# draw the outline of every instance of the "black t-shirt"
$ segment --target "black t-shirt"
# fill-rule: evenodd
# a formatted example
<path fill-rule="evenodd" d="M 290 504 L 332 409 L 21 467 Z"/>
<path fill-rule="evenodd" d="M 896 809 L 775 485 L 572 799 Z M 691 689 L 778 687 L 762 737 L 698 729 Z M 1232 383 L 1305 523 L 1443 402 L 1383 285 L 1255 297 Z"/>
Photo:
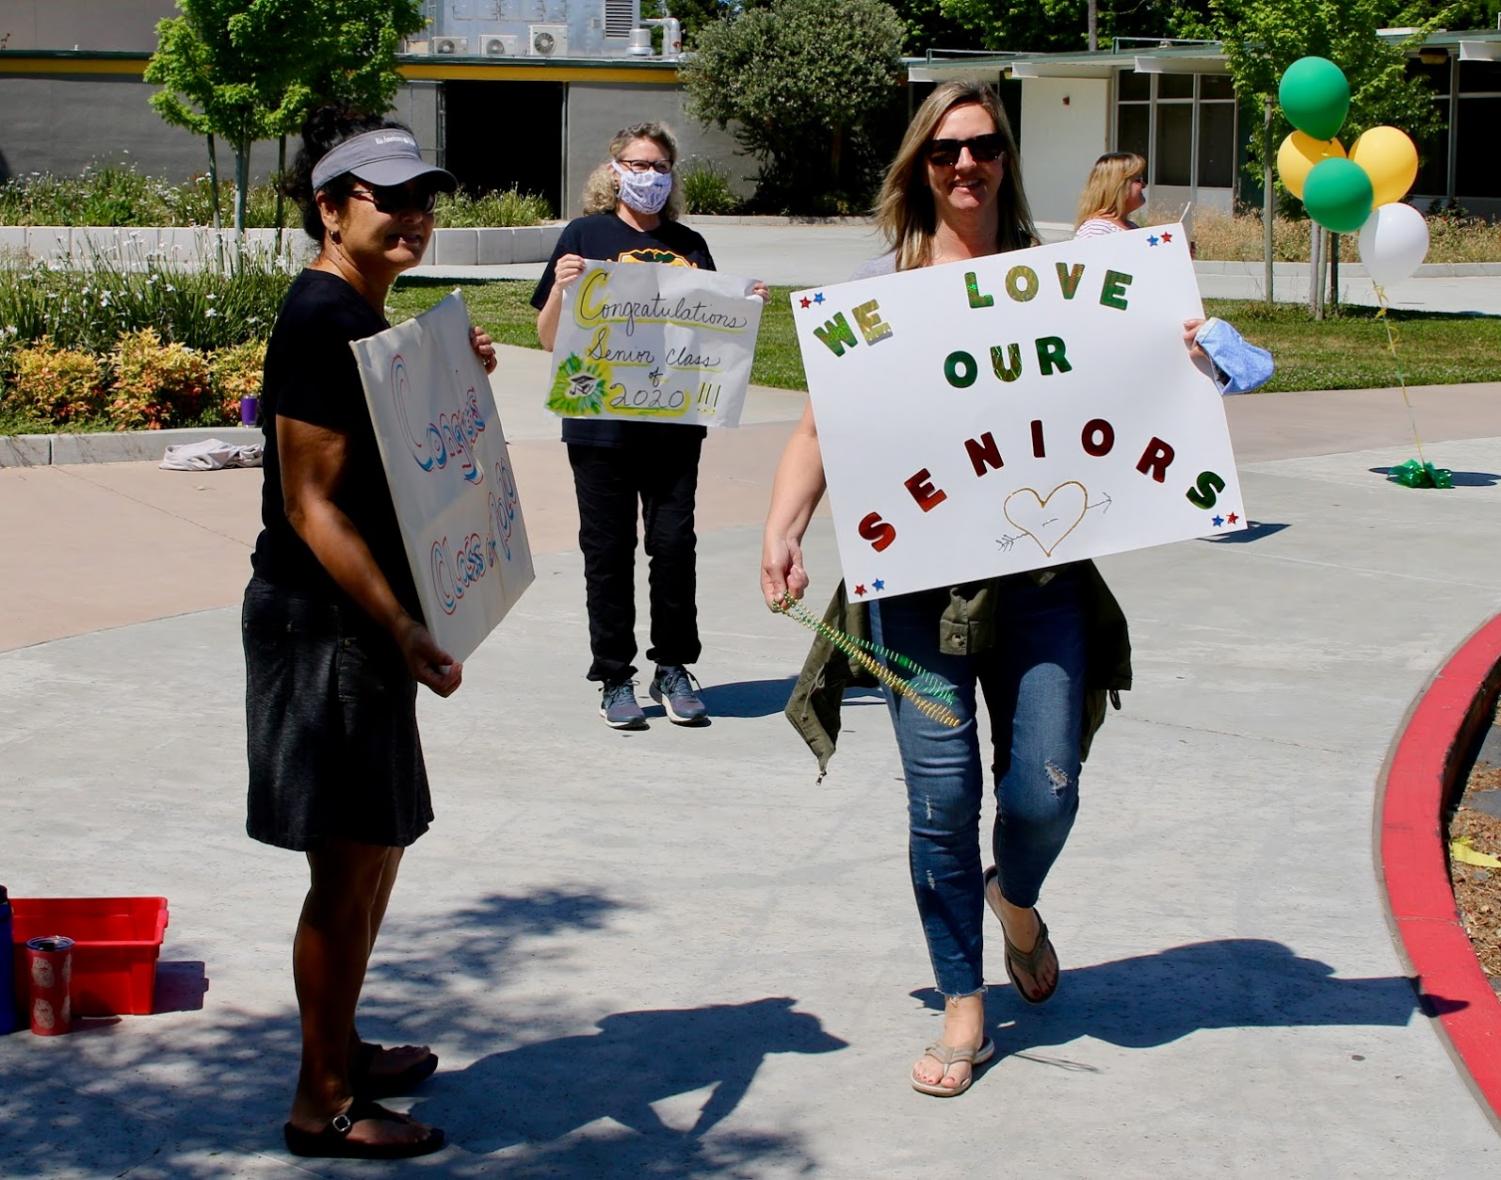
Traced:
<path fill-rule="evenodd" d="M 368 618 L 338 586 L 286 518 L 276 433 L 278 415 L 340 432 L 348 438 L 345 472 L 333 502 L 351 519 L 404 608 L 419 620 L 422 616 L 350 341 L 376 334 L 390 326 L 345 280 L 328 272 L 305 269 L 294 282 L 282 304 L 267 349 L 260 406 L 265 438 L 262 527 L 252 558 L 254 570 L 269 582 L 321 596 L 350 610 L 352 620 Z"/>
<path fill-rule="evenodd" d="M 651 232 L 638 231 L 612 212 L 579 217 L 564 227 L 549 263 L 533 294 L 532 305 L 540 311 L 554 287 L 556 260 L 566 254 L 576 254 L 586 259 L 615 262 L 647 262 L 714 270 L 715 265 L 703 236 L 673 220 L 663 220 Z M 676 438 L 701 440 L 707 432 L 703 426 L 588 419 L 564 418 L 562 428 L 563 442 L 617 447 L 647 444 L 658 446 Z"/>

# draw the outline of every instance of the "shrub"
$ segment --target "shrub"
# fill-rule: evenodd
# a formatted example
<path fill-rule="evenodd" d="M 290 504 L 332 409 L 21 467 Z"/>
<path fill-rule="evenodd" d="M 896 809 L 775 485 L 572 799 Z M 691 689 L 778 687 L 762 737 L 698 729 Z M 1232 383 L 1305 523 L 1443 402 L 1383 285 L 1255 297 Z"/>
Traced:
<path fill-rule="evenodd" d="M 196 417 L 209 385 L 209 366 L 201 354 L 179 343 L 163 344 L 155 329 L 145 328 L 121 336 L 109 359 L 116 376 L 111 388 L 114 396 L 107 409 L 111 422 L 117 429 L 156 429 Z"/>
<path fill-rule="evenodd" d="M 50 336 L 58 345 L 103 354 L 113 349 L 120 335 L 152 327 L 163 340 L 176 341 L 203 352 L 232 346 L 268 333 L 293 276 L 273 261 L 248 252 L 240 262 L 221 270 L 212 266 L 196 271 L 181 270 L 158 259 L 143 270 L 130 270 L 101 258 L 89 272 L 38 266 L 23 270 L 0 268 L 0 326 L 15 326 L 23 342 Z"/>
<path fill-rule="evenodd" d="M 803 213 L 827 204 L 864 206 L 878 181 L 882 153 L 872 149 L 887 113 L 900 104 L 902 21 L 892 7 L 878 0 L 775 0 L 768 6 L 742 6 L 736 14 L 706 25 L 697 36 L 694 53 L 679 66 L 691 116 L 724 128 L 734 124 L 737 141 L 761 163 L 756 201 L 759 207 Z"/>
<path fill-rule="evenodd" d="M 103 408 L 105 397 L 100 363 L 93 355 L 80 350 L 57 347 L 50 338 L 45 338 L 15 349 L 7 362 L 11 370 L 7 408 L 24 417 L 42 422 L 71 423 L 97 416 Z"/>
<path fill-rule="evenodd" d="M 440 195 L 435 214 L 435 224 L 440 227 L 457 228 L 534 226 L 551 218 L 551 209 L 545 198 L 513 188 L 475 195 L 463 190 L 450 195 Z"/>
<path fill-rule="evenodd" d="M 734 213 L 740 206 L 740 201 L 731 188 L 728 174 L 723 167 L 711 161 L 700 159 L 690 159 L 678 171 L 686 211 L 691 214 L 717 215 Z"/>
<path fill-rule="evenodd" d="M 145 226 L 205 226 L 213 224 L 211 187 L 205 174 L 179 184 L 141 174 L 133 164 L 91 164 L 76 176 L 58 176 L 48 173 L 34 173 L 0 184 L 0 225 L 45 225 L 122 227 Z M 275 227 L 275 190 L 270 184 L 252 185 L 248 197 L 246 227 Z M 220 221 L 227 226 L 232 221 L 233 185 L 220 182 Z M 283 225 L 300 225 L 300 216 L 294 204 L 284 204 Z"/>
<path fill-rule="evenodd" d="M 225 422 L 240 423 L 240 400 L 245 397 L 259 397 L 262 385 L 263 369 L 267 344 L 266 340 L 253 340 L 214 352 L 209 361 L 211 379 L 218 406 Z"/>

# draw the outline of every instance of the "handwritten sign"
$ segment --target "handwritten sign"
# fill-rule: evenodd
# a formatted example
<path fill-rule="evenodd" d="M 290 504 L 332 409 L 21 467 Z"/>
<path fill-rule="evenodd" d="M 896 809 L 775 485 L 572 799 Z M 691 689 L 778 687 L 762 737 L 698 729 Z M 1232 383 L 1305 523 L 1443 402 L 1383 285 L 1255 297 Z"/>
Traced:
<path fill-rule="evenodd" d="M 554 370 L 546 404 L 558 416 L 733 427 L 738 424 L 748 384 L 762 307 L 761 298 L 750 295 L 751 281 L 704 270 L 655 264 L 591 262 L 583 277 L 565 288 L 553 353 Z"/>
<path fill-rule="evenodd" d="M 1182 340 L 1183 320 L 1204 315 L 1182 227 L 1174 225 L 1046 246 L 794 293 L 791 300 L 818 430 L 843 571 L 852 596 L 866 599 L 947 585 L 1195 537 L 1245 529 L 1246 521 L 1221 399 L 1211 377 L 1193 363 Z"/>
<path fill-rule="evenodd" d="M 466 660 L 500 621 L 535 577 L 518 491 L 487 375 L 468 342 L 469 317 L 461 296 L 456 291 L 428 311 L 410 321 L 353 344 L 396 514 L 428 628 L 441 646 L 459 661 Z"/>

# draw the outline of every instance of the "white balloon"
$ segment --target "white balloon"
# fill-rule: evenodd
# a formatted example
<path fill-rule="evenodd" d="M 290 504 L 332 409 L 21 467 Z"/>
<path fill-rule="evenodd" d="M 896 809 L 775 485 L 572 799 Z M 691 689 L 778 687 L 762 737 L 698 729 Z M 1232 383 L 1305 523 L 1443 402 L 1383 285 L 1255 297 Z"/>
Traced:
<path fill-rule="evenodd" d="M 1384 287 L 1403 280 L 1411 276 L 1425 257 L 1429 246 L 1429 235 L 1424 217 L 1413 206 L 1400 202 L 1391 202 L 1374 209 L 1359 232 L 1359 256 L 1373 282 Z"/>

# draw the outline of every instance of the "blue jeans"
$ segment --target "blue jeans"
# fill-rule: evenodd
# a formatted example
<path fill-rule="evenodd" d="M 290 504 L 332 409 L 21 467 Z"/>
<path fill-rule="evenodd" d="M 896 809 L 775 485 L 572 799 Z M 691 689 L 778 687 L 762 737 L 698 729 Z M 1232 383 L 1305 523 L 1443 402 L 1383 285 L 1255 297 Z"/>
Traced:
<path fill-rule="evenodd" d="M 976 718 L 976 685 L 982 688 L 991 723 L 997 812 L 991 843 L 1003 896 L 1018 907 L 1034 906 L 1047 873 L 1064 845 L 1077 812 L 1080 737 L 1084 700 L 1085 634 L 1080 575 L 1065 567 L 1043 586 L 1024 574 L 1000 580 L 996 646 L 975 656 L 939 653 L 939 620 L 949 601 L 948 590 L 925 591 L 872 603 L 871 628 L 874 642 L 909 658 L 953 687 L 962 724 L 956 729 L 927 717 L 906 699 L 886 690 L 908 791 L 910 865 L 917 906 L 939 990 L 949 998 L 983 990 L 983 873 L 978 835 L 983 786 Z"/>

